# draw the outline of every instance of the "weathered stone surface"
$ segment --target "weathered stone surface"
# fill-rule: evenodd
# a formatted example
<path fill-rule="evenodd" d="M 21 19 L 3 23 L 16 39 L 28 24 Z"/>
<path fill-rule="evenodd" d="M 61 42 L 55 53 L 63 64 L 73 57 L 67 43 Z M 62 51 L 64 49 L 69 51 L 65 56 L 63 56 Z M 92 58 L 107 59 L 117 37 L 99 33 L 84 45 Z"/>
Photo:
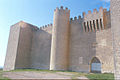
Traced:
<path fill-rule="evenodd" d="M 31 54 L 31 68 L 40 69 L 49 69 L 50 62 L 50 58 L 51 46 L 51 40 L 52 34 L 50 34 L 47 32 L 43 30 L 40 30 L 36 31 L 33 35 L 32 46 L 31 51 L 32 49 Z"/>
<path fill-rule="evenodd" d="M 13 70 L 17 68 L 31 68 L 40 69 L 61 70 L 69 70 L 74 71 L 87 72 L 87 73 L 91 72 L 91 67 L 92 61 L 95 57 L 100 61 L 101 67 L 101 72 L 104 73 L 113 73 L 114 71 L 114 59 L 113 48 L 112 41 L 113 43 L 112 36 L 112 30 L 116 30 L 117 32 L 118 33 L 120 31 L 115 28 L 116 29 L 111 29 L 111 20 L 110 11 L 105 10 L 101 7 L 98 12 L 95 8 L 92 14 L 91 11 L 88 11 L 88 14 L 83 13 L 83 17 L 79 16 L 69 20 L 70 16 L 70 12 L 67 8 L 63 10 L 63 7 L 59 8 L 56 8 L 54 12 L 54 20 L 53 25 L 51 24 L 41 27 L 40 29 L 30 24 L 23 22 L 22 24 L 21 22 L 13 26 L 11 29 L 6 58 L 4 69 L 5 70 Z M 117 44 L 115 44 L 117 53 L 119 53 L 119 42 L 120 38 L 116 38 L 116 39 Z M 120 54 L 116 54 L 116 55 L 118 59 L 117 60 L 119 60 L 120 57 L 118 55 Z M 115 34 L 116 37 L 120 36 L 119 35 L 119 34 Z M 118 61 L 117 62 L 117 64 L 120 64 Z M 116 24 L 118 23 L 113 22 Z M 9 56 L 14 55 L 11 57 Z M 12 64 L 7 64 L 10 63 Z"/>
<path fill-rule="evenodd" d="M 111 0 L 111 22 L 113 34 L 113 42 L 114 56 L 115 60 L 114 58 L 115 70 L 115 76 L 116 80 L 120 79 L 120 35 L 119 37 L 120 33 L 120 0 Z"/>
<path fill-rule="evenodd" d="M 100 11 L 96 13 L 95 12 L 86 14 L 83 19 L 72 20 L 70 24 L 70 56 L 69 63 L 70 61 L 69 68 L 70 70 L 75 71 L 90 72 L 91 68 L 90 65 L 93 58 L 96 57 L 100 60 L 102 69 L 101 72 L 104 73 L 113 73 L 114 69 L 113 61 L 113 57 L 112 42 L 112 37 L 110 21 L 110 12 L 108 11 L 103 11 L 106 9 L 100 8 Z M 96 22 L 96 19 L 100 22 L 100 18 L 102 21 L 102 28 L 100 24 L 100 23 L 98 25 L 99 25 L 99 29 L 97 29 L 97 25 L 96 23 L 95 24 L 95 29 L 93 26 L 93 19 Z M 87 27 L 86 32 L 85 30 L 84 23 L 85 21 L 87 26 L 87 22 L 88 22 L 90 26 L 90 22 L 91 22 L 92 28 L 92 30 L 89 25 L 89 32 Z M 104 19 L 106 19 L 106 23 L 105 26 L 103 22 L 105 22 Z M 82 58 L 82 60 L 79 59 Z M 105 17 L 103 16 L 106 15 Z"/>
<path fill-rule="evenodd" d="M 68 70 L 68 66 L 69 54 L 69 24 L 70 10 L 66 9 L 65 11 L 62 7 L 60 9 L 56 8 L 56 10 L 54 12 L 54 20 L 52 37 L 51 53 L 50 62 L 50 70 Z"/>
<path fill-rule="evenodd" d="M 19 36 L 20 29 L 19 24 L 18 24 L 11 26 L 9 39 L 8 44 L 6 55 L 4 66 L 3 70 L 7 71 L 12 70 L 16 69 L 15 68 L 15 63 L 16 59 L 17 51 L 18 44 Z"/>

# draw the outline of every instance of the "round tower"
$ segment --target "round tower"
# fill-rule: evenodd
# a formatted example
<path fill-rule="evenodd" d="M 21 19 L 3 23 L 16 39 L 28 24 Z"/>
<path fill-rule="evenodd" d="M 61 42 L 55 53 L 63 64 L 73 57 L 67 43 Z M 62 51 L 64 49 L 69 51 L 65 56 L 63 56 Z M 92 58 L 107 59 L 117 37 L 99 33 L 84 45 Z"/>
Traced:
<path fill-rule="evenodd" d="M 54 13 L 54 17 L 52 36 L 52 40 L 51 51 L 50 66 L 50 70 L 68 70 L 69 52 L 69 24 L 70 10 L 67 9 L 69 8 L 63 9 L 62 5 L 60 9 L 58 8 L 55 9 Z"/>

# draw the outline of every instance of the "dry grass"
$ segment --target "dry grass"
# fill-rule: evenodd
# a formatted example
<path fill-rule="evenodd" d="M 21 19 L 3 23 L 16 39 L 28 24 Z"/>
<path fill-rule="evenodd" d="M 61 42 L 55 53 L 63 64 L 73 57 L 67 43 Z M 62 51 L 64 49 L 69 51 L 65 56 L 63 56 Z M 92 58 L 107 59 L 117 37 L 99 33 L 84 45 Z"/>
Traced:
<path fill-rule="evenodd" d="M 11 72 L 15 72 L 28 71 L 41 72 L 45 72 L 54 73 L 61 72 L 70 73 L 74 75 L 70 75 L 72 79 L 77 79 L 77 77 L 85 76 L 86 77 L 91 80 L 97 80 L 95 79 L 100 80 L 114 80 L 114 74 L 108 73 L 104 74 L 100 74 L 96 73 L 98 74 L 92 73 L 83 73 L 79 72 L 65 71 L 54 71 L 46 70 L 32 69 L 16 69 L 18 70 L 9 71 Z"/>

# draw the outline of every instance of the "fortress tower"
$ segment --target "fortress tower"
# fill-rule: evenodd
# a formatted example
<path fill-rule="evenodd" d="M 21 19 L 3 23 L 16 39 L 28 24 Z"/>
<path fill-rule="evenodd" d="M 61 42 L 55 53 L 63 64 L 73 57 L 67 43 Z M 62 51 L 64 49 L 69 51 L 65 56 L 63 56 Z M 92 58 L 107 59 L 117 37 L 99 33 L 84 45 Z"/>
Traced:
<path fill-rule="evenodd" d="M 52 31 L 53 29 L 52 37 L 51 50 L 50 65 L 50 70 L 68 70 L 68 63 L 69 55 L 68 57 L 69 53 L 69 21 L 70 23 L 69 19 L 70 15 L 70 10 L 67 9 L 69 8 L 63 9 L 62 5 L 60 9 L 58 8 L 55 9 L 54 14 L 54 22 L 53 27 Z"/>
<path fill-rule="evenodd" d="M 115 57 L 114 55 L 115 58 L 114 60 L 115 68 L 115 76 L 116 80 L 120 79 L 120 0 L 111 0 L 111 23 L 113 34 L 113 43 L 114 53 Z"/>
<path fill-rule="evenodd" d="M 30 24 L 26 23 L 22 21 L 20 21 L 20 22 L 12 26 L 11 26 L 9 39 L 8 44 L 6 57 L 4 66 L 4 70 L 8 71 L 11 70 L 22 68 L 30 68 L 30 63 L 31 65 L 30 60 L 30 55 L 31 57 L 30 53 L 31 51 L 32 41 L 33 33 L 37 30 L 39 29 L 37 27 Z"/>

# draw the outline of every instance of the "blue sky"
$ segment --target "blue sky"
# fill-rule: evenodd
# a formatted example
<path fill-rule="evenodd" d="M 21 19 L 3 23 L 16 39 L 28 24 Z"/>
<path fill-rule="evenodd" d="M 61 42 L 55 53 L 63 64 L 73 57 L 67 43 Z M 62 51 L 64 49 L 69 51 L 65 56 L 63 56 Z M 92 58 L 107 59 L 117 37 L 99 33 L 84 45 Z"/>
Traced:
<path fill-rule="evenodd" d="M 85 11 L 86 13 L 89 10 L 93 10 L 94 8 L 99 9 L 101 6 L 105 8 L 109 9 L 110 4 L 110 0 L 0 0 L 0 66 L 2 66 L 4 65 L 4 61 L 6 53 L 7 46 L 9 34 L 10 26 L 22 20 L 29 23 L 33 24 L 39 27 L 50 23 L 53 23 L 53 13 L 55 8 L 58 7 L 62 6 L 67 7 L 71 10 L 71 15 L 69 16 L 74 17 L 80 15 Z"/>

